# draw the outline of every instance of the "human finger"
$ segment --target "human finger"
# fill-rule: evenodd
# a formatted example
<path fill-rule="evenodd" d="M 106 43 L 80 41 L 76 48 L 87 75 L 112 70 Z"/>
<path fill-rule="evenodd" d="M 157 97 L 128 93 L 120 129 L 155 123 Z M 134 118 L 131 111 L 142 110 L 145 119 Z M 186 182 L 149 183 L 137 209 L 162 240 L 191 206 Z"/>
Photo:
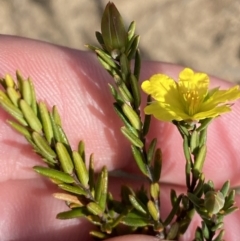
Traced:
<path fill-rule="evenodd" d="M 94 152 L 96 157 L 96 167 L 99 168 L 103 165 L 107 165 L 109 170 L 131 166 L 135 169 L 135 164 L 133 163 L 128 141 L 122 135 L 119 130 L 122 124 L 115 114 L 112 109 L 112 98 L 107 88 L 107 84 L 111 80 L 105 71 L 101 69 L 93 55 L 35 41 L 18 38 L 2 37 L 0 45 L 0 74 L 9 73 L 13 74 L 17 68 L 22 71 L 23 76 L 31 76 L 35 84 L 38 98 L 46 101 L 49 106 L 56 104 L 63 118 L 63 126 L 74 148 L 77 146 L 77 142 L 81 139 L 85 140 L 88 154 Z M 214 178 L 219 185 L 224 179 L 231 179 L 234 185 L 239 185 L 239 179 L 235 170 L 239 168 L 240 163 L 237 159 L 240 153 L 237 140 L 240 129 L 238 118 L 240 111 L 239 101 L 234 107 L 233 112 L 216 119 L 209 129 L 209 151 L 204 171 L 208 177 Z M 162 176 L 162 182 L 176 182 L 183 185 L 185 181 L 184 172 L 184 161 L 180 137 L 172 123 L 162 123 L 153 119 L 153 123 L 148 137 L 158 137 L 158 145 L 162 148 L 164 162 Z M 5 158 L 1 179 L 21 177 L 30 178 L 36 175 L 28 168 L 40 162 L 26 145 L 24 140 L 7 126 L 1 123 L 1 139 L 4 144 L 0 147 L 0 152 Z M 147 62 L 143 65 L 141 80 L 148 78 L 151 74 L 160 72 L 176 77 L 182 67 L 167 64 Z M 230 84 L 213 78 L 213 85 L 219 85 L 229 88 Z M 217 166 L 222 175 L 211 171 Z M 8 171 L 9 161 L 15 171 Z M 1 122 L 5 121 L 6 115 L 1 113 Z M 5 151 L 11 148 L 11 152 Z"/>

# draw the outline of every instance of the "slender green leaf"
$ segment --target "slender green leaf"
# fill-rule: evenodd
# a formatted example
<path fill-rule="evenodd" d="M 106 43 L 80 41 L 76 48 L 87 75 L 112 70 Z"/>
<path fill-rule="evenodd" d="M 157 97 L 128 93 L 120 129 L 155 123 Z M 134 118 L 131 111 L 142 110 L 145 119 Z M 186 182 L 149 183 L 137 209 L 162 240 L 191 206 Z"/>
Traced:
<path fill-rule="evenodd" d="M 14 88 L 10 87 L 8 87 L 6 91 L 7 94 L 9 98 L 13 104 L 13 105 L 17 107 L 19 106 L 19 102 L 21 98 L 21 96 Z"/>
<path fill-rule="evenodd" d="M 64 183 L 62 183 L 58 185 L 59 189 L 60 187 L 61 189 L 74 194 L 81 195 L 82 195 L 86 196 L 87 194 L 87 192 L 80 187 L 78 186 L 69 185 Z"/>
<path fill-rule="evenodd" d="M 5 85 L 6 83 L 6 88 L 9 87 L 14 88 L 15 87 L 15 83 L 12 77 L 10 76 L 12 75 L 6 74 L 5 78 L 4 79 Z"/>
<path fill-rule="evenodd" d="M 52 126 L 50 117 L 49 112 L 47 108 L 45 103 L 44 102 L 40 102 L 38 106 L 39 107 L 39 111 L 44 134 L 48 143 L 50 144 L 52 143 L 53 135 L 54 137 Z"/>
<path fill-rule="evenodd" d="M 148 149 L 147 154 L 148 165 L 149 164 L 150 164 L 153 158 L 155 152 L 157 141 L 157 140 L 155 137 L 151 142 Z"/>
<path fill-rule="evenodd" d="M 205 239 L 209 239 L 210 237 L 210 232 L 208 227 L 204 221 L 202 221 L 202 233 Z"/>
<path fill-rule="evenodd" d="M 62 212 L 57 215 L 57 219 L 69 219 L 83 217 L 87 215 L 87 213 L 85 207 L 78 207 L 80 208 L 75 208 L 69 211 Z"/>
<path fill-rule="evenodd" d="M 35 132 L 32 133 L 32 138 L 37 147 L 39 148 L 40 152 L 41 155 L 48 160 L 53 163 L 57 163 L 56 158 L 57 157 L 56 153 L 52 149 L 47 142 L 39 133 Z"/>
<path fill-rule="evenodd" d="M 98 239 L 106 239 L 108 236 L 106 233 L 93 230 L 94 231 L 90 231 L 89 234 L 94 237 Z"/>
<path fill-rule="evenodd" d="M 201 120 L 201 124 L 196 130 L 199 132 L 207 128 L 210 123 L 212 122 L 213 118 L 207 118 L 203 120 Z"/>
<path fill-rule="evenodd" d="M 181 135 L 185 136 L 184 135 L 188 138 L 189 136 L 189 132 L 187 128 L 179 122 L 175 121 L 173 123 L 177 126 L 179 131 L 181 134 Z"/>
<path fill-rule="evenodd" d="M 178 196 L 178 197 L 175 203 L 174 204 L 174 205 L 171 211 L 166 219 L 163 224 L 165 225 L 163 226 L 165 226 L 169 225 L 172 221 L 174 217 L 177 213 L 180 207 L 180 203 L 182 199 L 182 195 Z"/>
<path fill-rule="evenodd" d="M 122 220 L 127 214 L 129 211 L 125 211 L 125 210 L 119 214 L 111 223 L 111 227 L 113 228 L 120 224 Z"/>
<path fill-rule="evenodd" d="M 225 199 L 225 203 L 223 209 L 225 210 L 231 207 L 235 202 L 235 190 L 231 190 L 227 197 Z"/>
<path fill-rule="evenodd" d="M 45 167 L 38 166 L 34 166 L 33 169 L 40 174 L 47 177 L 58 180 L 65 183 L 74 183 L 74 180 L 70 175 L 60 171 L 53 169 Z"/>
<path fill-rule="evenodd" d="M 80 141 L 78 145 L 78 152 L 80 155 L 84 163 L 85 163 L 85 145 L 83 141 Z"/>
<path fill-rule="evenodd" d="M 129 80 L 131 87 L 132 92 L 134 101 L 134 105 L 136 109 L 138 109 L 141 103 L 141 95 L 140 91 L 139 84 L 136 77 L 134 76 L 136 75 L 131 74 Z"/>
<path fill-rule="evenodd" d="M 160 220 L 159 219 L 159 212 L 154 203 L 152 202 L 154 201 L 149 200 L 147 204 L 148 211 L 153 219 L 156 221 Z"/>
<path fill-rule="evenodd" d="M 125 217 L 122 218 L 121 224 L 122 223 L 128 226 L 135 227 L 144 227 L 149 225 L 151 221 L 150 219 L 143 214 L 142 214 L 138 212 L 134 212 L 133 211 L 129 212 Z"/>
<path fill-rule="evenodd" d="M 24 79 L 23 78 L 21 75 L 21 74 L 18 70 L 16 71 L 17 83 L 20 93 L 22 93 L 22 87 Z"/>
<path fill-rule="evenodd" d="M 215 241 L 223 241 L 223 239 L 225 231 L 223 230 L 221 230 L 215 239 L 212 240 Z"/>
<path fill-rule="evenodd" d="M 170 196 L 171 203 L 172 207 L 176 205 L 175 204 L 178 199 L 177 200 L 177 195 L 175 190 L 171 189 Z"/>
<path fill-rule="evenodd" d="M 123 112 L 121 107 L 118 103 L 114 103 L 114 105 L 113 103 L 114 109 L 123 122 L 124 124 L 130 132 L 132 132 L 137 138 L 139 135 L 138 131 L 134 128 L 133 128 L 131 124 Z"/>
<path fill-rule="evenodd" d="M 106 167 L 103 167 L 102 172 L 102 182 L 103 182 L 101 186 L 102 186 L 101 195 L 99 201 L 99 205 L 104 211 L 106 207 L 107 198 L 108 190 L 108 171 Z"/>
<path fill-rule="evenodd" d="M 167 235 L 167 239 L 169 240 L 173 240 L 177 237 L 179 229 L 179 224 L 178 222 L 174 222 L 171 226 L 169 231 Z"/>
<path fill-rule="evenodd" d="M 76 204 L 80 207 L 84 206 L 83 205 L 82 201 L 81 203 L 78 197 L 74 195 L 66 193 L 54 193 L 53 196 L 57 199 L 62 200 L 64 201 L 72 204 L 72 203 Z"/>
<path fill-rule="evenodd" d="M 140 149 L 138 147 L 131 145 L 132 152 L 135 160 L 138 166 L 141 171 L 145 176 L 149 177 L 149 173 L 146 163 L 144 161 L 143 156 Z"/>
<path fill-rule="evenodd" d="M 123 80 L 127 80 L 126 79 L 130 73 L 130 62 L 128 60 L 127 55 L 126 57 L 125 53 L 122 53 L 120 56 L 120 62 L 121 72 L 123 79 Z"/>
<path fill-rule="evenodd" d="M 197 227 L 196 231 L 195 232 L 195 241 L 204 241 L 204 239 L 202 231 L 200 227 Z"/>
<path fill-rule="evenodd" d="M 189 226 L 195 213 L 195 209 L 192 209 L 188 211 L 184 219 L 182 219 L 179 223 L 179 232 L 178 232 L 179 234 L 177 235 L 183 235 L 185 233 Z"/>
<path fill-rule="evenodd" d="M 25 119 L 29 125 L 33 130 L 37 132 L 41 132 L 42 130 L 42 125 L 40 121 L 33 111 L 31 107 L 29 105 L 25 100 L 21 99 L 19 103 L 21 109 Z"/>
<path fill-rule="evenodd" d="M 227 195 L 229 191 L 230 187 L 230 181 L 226 181 L 223 185 L 220 191 L 223 195 L 224 197 L 224 199 Z"/>
<path fill-rule="evenodd" d="M 136 26 L 136 22 L 134 21 L 132 21 L 129 26 L 128 31 L 128 41 L 132 39 L 135 33 Z"/>
<path fill-rule="evenodd" d="M 202 173 L 202 170 L 206 155 L 207 149 L 206 145 L 203 145 L 199 150 L 193 167 L 193 176 L 194 174 L 195 178 L 199 178 L 199 174 Z"/>
<path fill-rule="evenodd" d="M 202 172 L 199 177 L 197 185 L 196 185 L 194 190 L 193 193 L 195 195 L 199 197 L 201 197 L 201 196 L 203 192 L 203 187 L 205 179 L 204 175 Z"/>
<path fill-rule="evenodd" d="M 56 150 L 57 154 L 57 155 L 61 164 L 61 166 L 64 172 L 69 173 L 67 174 L 72 174 L 73 172 L 73 168 L 74 168 L 72 160 L 67 149 L 63 143 L 59 142 L 55 145 Z"/>
<path fill-rule="evenodd" d="M 89 184 L 91 192 L 94 193 L 95 187 L 95 179 L 94 164 L 94 158 L 93 154 L 90 155 L 89 166 Z"/>
<path fill-rule="evenodd" d="M 27 126 L 27 122 L 25 120 L 23 116 L 23 113 L 13 104 L 12 103 L 7 96 L 1 89 L 0 91 L 0 107 L 1 105 L 3 109 L 17 120 L 22 124 L 22 125 Z"/>
<path fill-rule="evenodd" d="M 7 121 L 8 124 L 14 129 L 21 134 L 26 137 L 31 138 L 31 135 L 30 132 L 27 130 L 28 129 L 19 124 L 15 122 L 11 121 Z"/>
<path fill-rule="evenodd" d="M 126 101 L 126 102 L 133 103 L 134 100 L 132 95 L 127 87 L 124 82 L 121 82 L 118 86 L 119 93 L 121 94 L 122 99 Z M 116 75 L 114 78 L 116 82 Z"/>
<path fill-rule="evenodd" d="M 194 153 L 196 149 L 197 149 L 199 145 L 198 146 L 199 142 L 199 133 L 195 130 L 194 130 L 191 135 L 190 142 L 190 149 L 192 153 Z"/>
<path fill-rule="evenodd" d="M 113 86 L 114 85 L 109 84 L 108 85 L 110 89 L 110 91 L 112 95 L 118 104 L 122 104 L 124 102 L 122 98 L 118 92 Z"/>
<path fill-rule="evenodd" d="M 97 57 L 99 61 L 103 68 L 107 70 L 112 77 L 114 74 L 114 69 L 106 62 L 98 55 Z"/>
<path fill-rule="evenodd" d="M 186 135 L 184 135 L 183 145 L 184 155 L 187 161 L 190 162 L 191 162 L 191 156 L 189 148 L 189 141 Z"/>
<path fill-rule="evenodd" d="M 97 50 L 101 49 L 98 47 L 92 46 L 94 45 L 85 44 L 84 46 L 90 50 L 94 52 Z"/>
<path fill-rule="evenodd" d="M 158 182 L 160 178 L 161 174 L 162 164 L 162 154 L 161 149 L 158 148 L 155 153 L 153 167 L 152 174 L 153 178 L 153 182 Z"/>
<path fill-rule="evenodd" d="M 110 55 L 106 54 L 103 50 L 99 49 L 95 50 L 95 51 L 100 58 L 102 58 L 103 61 L 107 64 L 108 64 L 111 69 L 113 69 L 111 68 L 117 69 L 117 65 L 116 64 L 113 60 Z"/>
<path fill-rule="evenodd" d="M 206 145 L 207 137 L 207 129 L 208 128 L 204 129 L 200 132 L 199 141 L 199 145 L 198 143 L 199 147 L 200 147 L 204 145 L 205 143 Z"/>
<path fill-rule="evenodd" d="M 227 210 L 225 210 L 222 212 L 220 213 L 223 213 L 224 216 L 228 215 L 234 212 L 239 210 L 239 208 L 237 207 L 232 207 L 228 208 Z"/>
<path fill-rule="evenodd" d="M 137 51 L 140 40 L 140 36 L 138 35 L 134 37 L 134 40 L 130 48 L 130 51 L 128 52 L 128 56 L 127 54 L 129 60 L 131 60 L 136 53 L 136 51 Z"/>
<path fill-rule="evenodd" d="M 50 111 L 49 115 L 51 122 L 53 133 L 54 137 L 54 141 L 57 142 L 61 142 L 62 138 L 61 139 L 61 135 L 59 131 L 59 125 L 57 125 L 55 121 L 52 113 Z"/>
<path fill-rule="evenodd" d="M 88 206 L 86 206 L 88 211 L 94 215 L 101 216 L 102 216 L 103 212 L 103 210 L 98 204 L 94 202 L 91 202 L 86 205 Z"/>
<path fill-rule="evenodd" d="M 143 124 L 142 133 L 144 137 L 146 136 L 149 130 L 151 121 L 151 115 L 145 115 Z M 152 96 L 148 95 L 147 100 L 147 105 L 149 105 L 151 101 L 151 97 Z"/>
<path fill-rule="evenodd" d="M 52 112 L 54 121 L 58 126 L 62 126 L 61 119 L 60 115 L 58 111 L 57 106 L 53 106 Z"/>
<path fill-rule="evenodd" d="M 32 98 L 31 103 L 31 107 L 33 111 L 35 114 L 36 115 L 38 115 L 38 110 L 36 98 L 35 90 L 33 82 L 29 76 L 28 80 L 30 88 L 31 96 L 31 100 Z"/>
<path fill-rule="evenodd" d="M 75 150 L 72 154 L 73 160 L 74 165 L 77 176 L 79 180 L 84 187 L 88 187 L 89 176 L 88 171 L 83 160 L 82 159 L 81 155 L 77 152 Z"/>
<path fill-rule="evenodd" d="M 160 197 L 159 198 L 160 192 L 160 187 L 158 182 L 154 182 L 156 183 L 151 183 L 150 187 L 150 191 L 151 197 L 154 199 L 152 200 L 158 201 Z"/>
<path fill-rule="evenodd" d="M 103 210 L 105 209 L 107 197 L 108 183 L 108 173 L 106 167 L 103 167 L 103 168 L 98 178 L 95 190 L 95 197 L 96 203 L 97 201 L 99 205 L 102 209 Z"/>
<path fill-rule="evenodd" d="M 131 205 L 131 203 L 129 197 L 131 195 L 135 196 L 135 194 L 131 187 L 124 185 L 122 185 L 121 188 L 121 193 L 122 203 L 124 203 L 126 205 Z M 119 207 L 122 204 L 118 204 Z"/>
<path fill-rule="evenodd" d="M 121 127 L 121 131 L 128 140 L 135 146 L 141 148 L 143 147 L 143 142 L 135 135 L 127 128 L 125 127 Z"/>
<path fill-rule="evenodd" d="M 147 214 L 146 210 L 147 208 L 146 206 L 142 204 L 140 200 L 138 200 L 138 198 L 133 195 L 129 195 L 129 199 L 134 208 L 140 212 L 144 214 Z"/>
<path fill-rule="evenodd" d="M 140 51 L 138 48 L 135 55 L 134 70 L 134 74 L 137 80 L 139 80 L 141 67 L 141 60 Z"/>
<path fill-rule="evenodd" d="M 225 223 L 221 222 L 215 225 L 216 226 L 211 227 L 211 231 L 214 232 L 218 230 L 223 228 L 224 224 Z"/>
<path fill-rule="evenodd" d="M 101 46 L 104 46 L 104 41 L 102 35 L 99 31 L 96 31 L 95 34 L 96 38 Z"/>
<path fill-rule="evenodd" d="M 201 206 L 203 203 L 202 199 L 198 198 L 197 196 L 192 193 L 188 192 L 187 195 L 187 196 L 189 199 L 195 206 L 200 207 L 201 207 Z"/>
<path fill-rule="evenodd" d="M 30 107 L 32 103 L 32 95 L 31 88 L 29 82 L 30 81 L 24 80 L 22 83 L 22 94 L 23 98 Z"/>
<path fill-rule="evenodd" d="M 60 125 L 57 124 L 56 127 L 58 131 L 60 138 L 60 142 L 64 144 L 65 144 L 65 145 L 67 148 L 69 152 L 71 152 L 71 148 L 67 137 L 63 129 Z"/>

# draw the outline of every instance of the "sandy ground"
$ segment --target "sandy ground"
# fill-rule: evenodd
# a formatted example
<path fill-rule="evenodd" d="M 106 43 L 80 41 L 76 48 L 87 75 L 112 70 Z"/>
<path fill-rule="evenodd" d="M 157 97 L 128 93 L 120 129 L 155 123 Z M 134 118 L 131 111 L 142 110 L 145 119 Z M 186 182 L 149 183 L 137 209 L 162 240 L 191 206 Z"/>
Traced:
<path fill-rule="evenodd" d="M 137 22 L 137 31 L 141 36 L 141 49 L 145 59 L 156 60 L 180 64 L 191 67 L 228 80 L 240 83 L 240 0 L 122 0 L 113 0 L 122 14 L 127 24 L 134 20 Z M 94 34 L 95 30 L 100 30 L 100 16 L 108 0 L 0 0 L 0 33 L 28 37 L 74 48 L 84 49 L 84 43 L 95 43 Z"/>

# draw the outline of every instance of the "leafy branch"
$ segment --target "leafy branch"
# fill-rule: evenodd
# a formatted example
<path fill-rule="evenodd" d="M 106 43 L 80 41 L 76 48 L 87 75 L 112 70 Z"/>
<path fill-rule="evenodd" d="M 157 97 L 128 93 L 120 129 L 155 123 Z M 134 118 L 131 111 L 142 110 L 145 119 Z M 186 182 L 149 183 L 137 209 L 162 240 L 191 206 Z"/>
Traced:
<path fill-rule="evenodd" d="M 126 31 L 121 15 L 113 4 L 108 3 L 103 14 L 101 25 L 101 33 L 96 31 L 96 37 L 101 47 L 86 46 L 95 53 L 101 64 L 113 78 L 114 83 L 108 85 L 114 100 L 113 108 L 123 123 L 121 131 L 131 144 L 132 155 L 143 176 L 147 181 L 147 189 L 143 186 L 135 191 L 129 186 L 121 186 L 120 198 L 115 199 L 109 190 L 109 175 L 105 165 L 98 174 L 94 169 L 94 158 L 92 153 L 88 159 L 85 154 L 85 147 L 84 142 L 80 140 L 77 151 L 72 149 L 61 124 L 61 118 L 55 105 L 49 110 L 45 102 L 37 102 L 33 83 L 30 78 L 24 79 L 18 71 L 16 75 L 16 82 L 9 74 L 0 80 L 1 89 L 0 93 L 0 106 L 14 118 L 8 121 L 9 125 L 19 133 L 24 136 L 33 149 L 44 161 L 45 166 L 37 166 L 33 168 L 36 172 L 50 179 L 61 191 L 54 194 L 55 198 L 65 201 L 70 210 L 58 213 L 57 218 L 62 219 L 79 218 L 83 217 L 96 226 L 94 230 L 89 231 L 91 235 L 98 239 L 103 239 L 125 234 L 142 233 L 156 236 L 160 239 L 175 240 L 185 233 L 196 211 L 202 219 L 202 226 L 197 228 L 195 235 L 195 241 L 222 241 L 224 232 L 223 227 L 223 218 L 238 209 L 234 203 L 235 191 L 230 189 L 229 181 L 225 182 L 220 190 L 215 189 L 212 181 L 206 182 L 202 170 L 206 154 L 206 139 L 207 127 L 213 119 L 207 118 L 196 123 L 189 123 L 185 121 L 173 121 L 183 139 L 183 147 L 186 163 L 185 167 L 187 194 L 178 194 L 171 189 L 170 198 L 172 208 L 169 214 L 165 219 L 161 216 L 160 189 L 159 179 L 161 175 L 162 163 L 161 149 L 157 147 L 157 139 L 153 138 L 148 146 L 146 139 L 151 121 L 151 115 L 142 115 L 140 110 L 141 96 L 139 81 L 141 66 L 140 52 L 138 47 L 140 39 L 139 35 L 135 34 L 135 22 L 132 22 Z M 150 95 L 147 98 L 147 106 L 152 101 Z"/>
<path fill-rule="evenodd" d="M 149 227 L 147 233 L 153 233 L 152 227 L 157 227 L 159 217 L 154 202 L 148 198 L 147 191 L 143 188 L 135 192 L 129 187 L 123 186 L 121 192 L 121 201 L 116 201 L 108 190 L 108 172 L 105 166 L 98 175 L 94 170 L 94 160 L 93 155 L 90 156 L 88 168 L 86 162 L 84 142 L 80 140 L 77 151 L 72 149 L 62 127 L 60 116 L 55 105 L 49 112 L 45 102 L 37 102 L 33 83 L 30 78 L 24 79 L 18 71 L 16 74 L 17 82 L 14 81 L 12 77 L 8 75 L 0 81 L 3 90 L 0 90 L 0 106 L 15 119 L 7 122 L 12 128 L 25 137 L 34 150 L 42 159 L 47 166 L 35 166 L 34 170 L 38 173 L 48 178 L 60 188 L 63 192 L 55 193 L 54 196 L 59 199 L 65 201 L 70 210 L 58 214 L 57 218 L 62 219 L 77 218 L 84 217 L 99 228 L 92 230 L 90 234 L 101 239 L 122 234 L 123 232 L 128 233 L 140 232 L 139 229 Z M 159 199 L 159 188 L 157 184 L 152 184 L 151 189 L 151 196 L 154 201 Z"/>
<path fill-rule="evenodd" d="M 0 81 L 4 91 L 0 91 L 0 106 L 13 117 L 16 121 L 8 121 L 9 125 L 25 137 L 36 153 L 40 156 L 47 166 L 35 166 L 34 170 L 40 174 L 47 177 L 65 192 L 53 194 L 55 197 L 65 201 L 70 210 L 58 214 L 57 218 L 63 219 L 84 217 L 100 228 L 90 232 L 94 237 L 103 238 L 119 235 L 125 233 L 143 232 L 150 234 L 155 234 L 163 238 L 167 235 L 162 223 L 159 209 L 160 203 L 159 199 L 160 189 L 158 182 L 161 171 L 161 150 L 156 148 L 156 139 L 152 140 L 147 149 L 145 139 L 150 123 L 150 117 L 146 116 L 142 123 L 139 108 L 141 100 L 138 82 L 141 62 L 138 48 L 139 36 L 134 34 L 136 24 L 132 23 L 127 34 L 126 47 L 121 47 L 122 51 L 114 50 L 110 52 L 114 55 L 114 59 L 99 48 L 91 47 L 97 54 L 100 61 L 114 77 L 116 86 L 108 85 L 115 100 L 114 109 L 123 122 L 122 132 L 131 143 L 133 156 L 139 168 L 148 179 L 150 184 L 149 193 L 143 188 L 135 192 L 129 187 L 123 186 L 121 190 L 121 201 L 116 201 L 108 190 L 108 173 L 105 166 L 98 175 L 94 170 L 93 154 L 89 159 L 89 164 L 87 168 L 83 141 L 79 142 L 78 151 L 72 149 L 62 127 L 60 116 L 55 105 L 49 112 L 45 102 L 37 102 L 32 79 L 25 79 L 17 72 L 17 83 L 8 75 Z M 135 59 L 133 73 L 129 65 L 133 55 Z M 97 33 L 98 39 L 103 40 L 100 33 Z M 109 5 L 115 12 L 115 6 Z"/>

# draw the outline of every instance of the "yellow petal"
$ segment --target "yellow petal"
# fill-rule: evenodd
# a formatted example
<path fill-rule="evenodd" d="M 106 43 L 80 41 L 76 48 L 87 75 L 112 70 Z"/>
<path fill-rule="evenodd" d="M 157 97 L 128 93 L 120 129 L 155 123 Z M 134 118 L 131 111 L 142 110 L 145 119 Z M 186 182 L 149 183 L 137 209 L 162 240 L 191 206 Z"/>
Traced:
<path fill-rule="evenodd" d="M 153 98 L 159 102 L 164 103 L 171 105 L 173 109 L 177 108 L 182 109 L 181 99 L 180 99 L 176 82 L 172 79 L 165 75 L 159 74 L 152 76 L 148 82 L 148 80 L 143 82 L 142 84 L 142 88 L 146 93 L 151 95 L 152 97 Z"/>
<path fill-rule="evenodd" d="M 191 80 L 194 75 L 194 71 L 193 70 L 189 68 L 186 68 L 182 70 L 179 75 L 179 80 L 183 80 L 183 81 L 187 80 L 187 81 Z"/>
<path fill-rule="evenodd" d="M 178 83 L 180 91 L 183 95 L 186 94 L 191 95 L 191 92 L 198 96 L 199 97 L 199 101 L 201 102 L 207 94 L 209 83 L 209 76 L 203 73 L 194 73 L 191 69 L 187 68 L 185 68 L 179 75 L 179 83 Z"/>
<path fill-rule="evenodd" d="M 168 93 L 170 92 L 176 96 L 177 94 L 177 85 L 175 81 L 169 77 L 165 75 L 161 74 L 155 74 L 157 75 L 153 75 L 150 79 L 143 82 L 141 88 L 142 86 L 143 91 L 152 96 L 155 100 L 162 101 L 164 102 L 165 100 L 165 96 L 170 94 Z"/>
<path fill-rule="evenodd" d="M 229 101 L 232 101 L 237 99 L 240 98 L 240 95 L 239 86 L 235 86 L 227 90 L 219 90 L 215 92 L 212 96 L 212 98 L 213 98 L 215 102 L 222 103 Z"/>
<path fill-rule="evenodd" d="M 152 115 L 157 119 L 161 120 L 162 121 L 168 121 L 176 120 L 180 121 L 186 119 L 191 119 L 191 117 L 185 113 L 182 109 L 175 109 L 171 108 L 171 106 L 158 102 L 154 102 L 144 108 L 144 112 L 147 114 Z"/>
<path fill-rule="evenodd" d="M 198 113 L 193 116 L 194 121 L 195 120 L 199 120 L 209 118 L 213 118 L 218 116 L 224 113 L 231 111 L 231 108 L 229 106 L 225 105 L 221 106 L 219 106 L 213 109 L 211 109 L 204 111 Z"/>
<path fill-rule="evenodd" d="M 240 95 L 239 86 L 235 86 L 227 90 L 218 90 L 213 93 L 212 96 L 208 97 L 206 101 L 203 102 L 201 107 L 200 110 L 200 111 L 204 111 L 210 109 L 212 109 L 221 104 L 226 102 L 233 101 L 239 98 L 240 98 Z"/>

